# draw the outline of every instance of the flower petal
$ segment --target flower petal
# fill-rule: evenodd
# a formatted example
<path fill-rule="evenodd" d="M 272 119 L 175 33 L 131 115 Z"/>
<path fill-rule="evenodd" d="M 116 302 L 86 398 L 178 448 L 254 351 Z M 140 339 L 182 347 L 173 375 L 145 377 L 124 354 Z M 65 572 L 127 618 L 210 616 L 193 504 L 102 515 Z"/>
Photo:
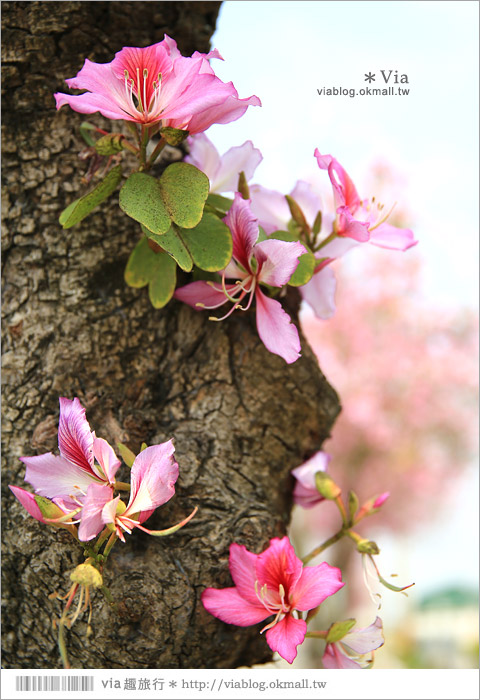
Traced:
<path fill-rule="evenodd" d="M 303 464 L 291 471 L 292 475 L 295 477 L 296 481 L 293 493 L 294 502 L 299 505 L 305 508 L 310 508 L 324 500 L 316 488 L 315 481 L 315 474 L 319 471 L 326 471 L 331 458 L 329 454 L 319 451 Z"/>
<path fill-rule="evenodd" d="M 300 290 L 303 300 L 308 303 L 317 317 L 324 320 L 333 316 L 336 309 L 335 303 L 336 277 L 334 271 L 330 266 L 326 266 L 313 275 L 310 281 L 301 287 Z"/>
<path fill-rule="evenodd" d="M 244 200 L 240 194 L 236 193 L 232 206 L 223 220 L 230 230 L 232 234 L 233 246 L 233 258 L 244 267 L 246 271 L 250 271 L 250 260 L 254 246 L 258 238 L 259 232 L 257 221 L 251 210 L 249 200 Z"/>
<path fill-rule="evenodd" d="M 368 627 L 360 629 L 355 629 L 340 640 L 341 642 L 346 644 L 355 652 L 359 654 L 365 654 L 378 648 L 384 644 L 383 627 L 381 619 L 377 616 L 375 621 Z"/>
<path fill-rule="evenodd" d="M 258 263 L 258 280 L 271 286 L 280 287 L 287 283 L 297 268 L 300 256 L 308 252 L 301 243 L 297 241 L 288 242 L 274 239 L 268 239 L 254 246 L 254 251 L 253 251 Z"/>
<path fill-rule="evenodd" d="M 291 217 L 290 209 L 284 195 L 277 191 L 268 189 L 260 185 L 251 185 L 249 189 L 251 200 L 251 209 L 254 215 L 258 218 L 258 222 L 268 235 L 277 230 L 286 230 Z"/>
<path fill-rule="evenodd" d="M 303 620 L 298 620 L 289 615 L 287 615 L 266 632 L 266 640 L 271 649 L 278 652 L 287 662 L 292 664 L 297 655 L 297 648 L 304 640 L 307 629 L 307 623 Z"/>
<path fill-rule="evenodd" d="M 268 548 L 258 556 L 255 567 L 256 575 L 260 589 L 265 583 L 270 591 L 277 592 L 281 584 L 284 588 L 286 596 L 295 589 L 297 582 L 301 577 L 303 565 L 300 559 L 296 556 L 295 551 L 288 537 L 286 536 L 281 539 L 277 538 L 272 539 Z"/>
<path fill-rule="evenodd" d="M 344 169 L 331 155 L 321 155 L 317 147 L 314 153 L 320 168 L 327 170 L 331 181 L 334 192 L 335 207 L 344 206 L 349 208 L 353 214 L 360 204 L 360 199 L 353 182 Z"/>
<path fill-rule="evenodd" d="M 362 668 L 360 664 L 351 659 L 344 653 L 339 645 L 335 643 L 336 644 L 327 644 L 322 659 L 322 663 L 325 669 L 357 669 Z"/>
<path fill-rule="evenodd" d="M 259 556 L 247 550 L 245 546 L 234 543 L 230 547 L 229 565 L 230 573 L 240 595 L 247 601 L 255 605 L 259 603 L 255 590 L 256 572 L 254 567 Z"/>
<path fill-rule="evenodd" d="M 256 322 L 259 335 L 266 348 L 271 352 L 280 356 L 289 364 L 295 362 L 300 356 L 301 345 L 297 329 L 278 301 L 270 298 L 263 294 L 257 286 L 256 293 Z"/>
<path fill-rule="evenodd" d="M 44 523 L 46 522 L 39 507 L 35 501 L 35 495 L 19 487 L 9 485 L 9 487 L 12 492 L 21 504 L 28 512 L 32 517 L 41 522 Z"/>
<path fill-rule="evenodd" d="M 215 191 L 213 185 L 218 170 L 220 166 L 220 156 L 215 146 L 203 132 L 193 137 L 189 137 L 187 141 L 189 148 L 189 154 L 184 158 L 185 162 L 192 164 L 206 174 L 210 182 L 210 192 Z"/>
<path fill-rule="evenodd" d="M 211 192 L 237 192 L 238 186 L 239 174 L 243 171 L 245 175 L 247 182 L 251 179 L 257 167 L 263 158 L 260 150 L 254 147 L 252 141 L 249 140 L 240 146 L 232 147 L 222 155 L 219 166 L 214 179 L 211 185 Z"/>
<path fill-rule="evenodd" d="M 319 211 L 321 211 L 323 206 L 321 198 L 314 190 L 310 183 L 301 180 L 296 183 L 294 190 L 289 194 L 299 205 L 303 213 L 308 224 L 312 227 Z"/>
<path fill-rule="evenodd" d="M 359 242 L 367 242 L 370 238 L 369 225 L 369 221 L 358 221 L 352 215 L 347 206 L 337 208 L 339 216 L 338 235 L 345 237 L 351 238 Z M 323 254 L 323 249 L 321 249 L 321 253 Z"/>
<path fill-rule="evenodd" d="M 222 589 L 207 588 L 201 595 L 201 600 L 205 608 L 208 612 L 224 622 L 240 626 L 249 626 L 257 623 L 272 615 L 258 600 L 256 605 L 245 600 L 234 586 L 230 588 Z"/>
<path fill-rule="evenodd" d="M 92 468 L 94 463 L 93 448 L 93 435 L 88 422 L 85 416 L 85 410 L 76 397 L 72 400 L 62 397 L 59 399 L 60 407 L 60 414 L 58 432 L 58 443 L 61 456 L 76 465 L 89 472 L 94 473 Z"/>
<path fill-rule="evenodd" d="M 339 568 L 332 567 L 323 561 L 319 566 L 304 567 L 300 577 L 294 589 L 290 595 L 290 603 L 295 609 L 303 611 L 311 610 L 319 605 L 328 597 L 334 594 L 345 585 L 341 579 L 342 574 Z"/>
<path fill-rule="evenodd" d="M 242 99 L 238 98 L 238 94 L 236 90 L 231 94 L 222 102 L 216 105 L 203 110 L 203 111 L 193 115 L 188 124 L 188 129 L 191 135 L 207 130 L 213 123 L 220 124 L 229 123 L 238 119 L 245 113 L 249 106 L 261 106 L 261 100 L 255 95 Z"/>
<path fill-rule="evenodd" d="M 379 247 L 404 251 L 416 245 L 419 242 L 415 240 L 413 231 L 409 229 L 402 229 L 385 222 L 377 227 L 370 231 L 370 243 Z"/>
<path fill-rule="evenodd" d="M 137 455 L 131 470 L 131 490 L 129 503 L 124 515 L 129 516 L 133 514 L 154 509 L 168 501 L 175 493 L 174 486 L 178 477 L 178 465 L 173 457 L 174 449 L 173 440 L 164 443 L 148 447 Z"/>
<path fill-rule="evenodd" d="M 59 456 L 48 453 L 42 455 L 30 457 L 21 457 L 20 459 L 26 466 L 25 481 L 31 484 L 36 493 L 50 499 L 71 497 L 76 498 L 83 498 L 90 484 L 94 481 L 101 481 L 76 465 Z"/>
<path fill-rule="evenodd" d="M 87 493 L 81 513 L 81 521 L 79 526 L 78 535 L 79 540 L 83 541 L 87 541 L 94 538 L 104 527 L 104 522 L 102 516 L 103 509 L 108 502 L 112 500 L 113 496 L 113 489 L 106 485 L 92 484 L 88 488 Z"/>
<path fill-rule="evenodd" d="M 217 308 L 228 301 L 220 283 L 215 283 L 215 287 L 205 281 L 196 281 L 179 288 L 173 293 L 175 298 L 187 304 L 198 311 L 211 308 Z M 227 291 L 233 291 L 236 285 L 226 285 Z"/>
<path fill-rule="evenodd" d="M 95 437 L 93 443 L 93 450 L 94 456 L 99 463 L 109 483 L 113 484 L 115 480 L 115 474 L 121 464 L 114 451 L 107 441 L 101 438 Z"/>

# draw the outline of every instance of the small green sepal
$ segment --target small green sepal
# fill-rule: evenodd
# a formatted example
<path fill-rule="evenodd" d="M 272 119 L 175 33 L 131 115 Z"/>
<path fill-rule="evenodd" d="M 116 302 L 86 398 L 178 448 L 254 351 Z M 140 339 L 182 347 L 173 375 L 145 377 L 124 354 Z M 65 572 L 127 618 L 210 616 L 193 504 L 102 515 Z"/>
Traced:
<path fill-rule="evenodd" d="M 333 623 L 328 630 L 326 638 L 326 643 L 334 643 L 339 641 L 354 627 L 356 623 L 356 619 L 352 618 L 350 619 Z"/>
<path fill-rule="evenodd" d="M 188 136 L 189 132 L 186 130 L 177 129 L 173 127 L 163 127 L 160 129 L 160 133 L 168 144 L 172 146 L 177 146 L 181 144 Z"/>

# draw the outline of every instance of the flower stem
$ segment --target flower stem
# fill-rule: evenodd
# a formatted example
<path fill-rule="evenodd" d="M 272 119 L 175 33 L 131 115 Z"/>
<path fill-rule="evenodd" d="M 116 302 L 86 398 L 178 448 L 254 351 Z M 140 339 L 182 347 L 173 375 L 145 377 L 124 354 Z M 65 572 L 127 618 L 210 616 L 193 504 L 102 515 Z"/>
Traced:
<path fill-rule="evenodd" d="M 104 559 L 106 559 L 118 538 L 115 532 L 112 532 L 112 533 L 106 545 L 103 553 Z"/>
<path fill-rule="evenodd" d="M 147 163 L 146 164 L 146 168 L 148 171 L 153 164 L 163 149 L 167 144 L 166 140 L 162 137 L 157 144 L 152 153 Z"/>
<path fill-rule="evenodd" d="M 341 539 L 347 532 L 346 528 L 342 528 L 341 530 L 327 540 L 312 551 L 312 552 L 302 559 L 304 565 L 308 563 L 312 559 L 329 547 Z"/>
<path fill-rule="evenodd" d="M 98 553 L 101 547 L 105 541 L 109 536 L 112 532 L 106 527 L 105 527 L 97 541 L 95 545 L 93 550 L 95 554 Z"/>
<path fill-rule="evenodd" d="M 328 631 L 312 631 L 310 632 L 306 632 L 305 637 L 326 639 L 327 635 L 328 635 Z"/>
<path fill-rule="evenodd" d="M 58 645 L 61 658 L 63 665 L 66 670 L 71 668 L 68 658 L 66 645 L 64 635 L 64 620 L 63 615 L 59 622 L 58 627 Z"/>
<path fill-rule="evenodd" d="M 114 489 L 121 491 L 130 491 L 130 484 L 129 484 L 125 482 L 115 481 L 114 485 Z"/>

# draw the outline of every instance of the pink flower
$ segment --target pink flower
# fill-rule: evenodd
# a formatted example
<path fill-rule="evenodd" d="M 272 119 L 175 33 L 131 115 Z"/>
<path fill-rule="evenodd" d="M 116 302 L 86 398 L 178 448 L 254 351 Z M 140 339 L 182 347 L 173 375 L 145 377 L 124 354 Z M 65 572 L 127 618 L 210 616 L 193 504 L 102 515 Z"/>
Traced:
<path fill-rule="evenodd" d="M 320 168 L 328 171 L 333 190 L 335 204 L 338 216 L 336 232 L 338 236 L 350 238 L 358 242 L 369 242 L 380 247 L 396 249 L 404 251 L 416 244 L 413 232 L 408 229 L 400 229 L 386 222 L 393 209 L 385 212 L 383 206 L 373 200 L 360 200 L 359 196 L 353 182 L 341 165 L 330 155 L 321 155 L 317 147 L 314 153 Z M 331 257 L 338 257 L 338 253 L 333 255 L 331 250 L 327 250 L 328 245 L 322 249 L 322 254 Z"/>
<path fill-rule="evenodd" d="M 326 499 L 318 492 L 315 482 L 315 474 L 320 471 L 326 471 L 331 458 L 329 454 L 319 451 L 308 460 L 300 466 L 290 471 L 296 480 L 293 495 L 294 503 L 305 508 L 310 508 Z"/>
<path fill-rule="evenodd" d="M 96 536 L 106 524 L 111 524 L 118 537 L 124 542 L 124 531 L 130 534 L 135 527 L 148 532 L 142 525 L 157 507 L 167 502 L 175 493 L 174 486 L 178 477 L 178 465 L 173 457 L 174 449 L 172 440 L 158 445 L 148 447 L 137 455 L 131 469 L 131 486 L 129 502 L 126 506 L 119 496 L 113 499 L 111 489 L 100 484 L 91 484 L 88 489 L 81 516 L 79 540 L 89 540 Z"/>
<path fill-rule="evenodd" d="M 63 499 L 67 505 L 79 505 L 83 500 L 89 486 L 93 483 L 112 487 L 115 482 L 115 473 L 121 464 L 110 445 L 105 440 L 96 437 L 85 417 L 85 410 L 76 397 L 72 400 L 60 398 L 60 415 L 58 433 L 59 456 L 48 453 L 37 456 L 19 458 L 26 466 L 25 481 L 31 484 L 36 493 L 49 499 Z"/>
<path fill-rule="evenodd" d="M 247 180 L 250 180 L 258 165 L 262 160 L 262 153 L 254 147 L 252 141 L 247 141 L 240 146 L 230 148 L 227 152 L 220 156 L 216 148 L 207 136 L 202 133 L 188 139 L 188 143 L 190 152 L 184 160 L 192 164 L 205 173 L 210 181 L 210 193 L 237 192 L 239 174 L 243 171 Z"/>
<path fill-rule="evenodd" d="M 38 497 L 22 488 L 10 485 L 10 489 L 17 499 L 33 518 L 45 524 L 66 528 L 72 531 L 72 526 L 75 522 L 71 519 L 78 513 L 79 508 L 74 508 L 66 505 L 59 499 L 52 501 L 44 499 L 43 513 L 37 502 Z M 48 517 L 45 516 L 48 510 Z"/>
<path fill-rule="evenodd" d="M 215 74 L 208 62 L 209 58 L 222 58 L 216 50 L 206 54 L 194 53 L 190 59 L 181 55 L 174 40 L 166 35 L 163 41 L 145 48 L 126 47 L 117 53 L 111 63 L 99 64 L 86 59 L 83 67 L 75 78 L 65 80 L 70 88 L 87 90 L 84 94 L 74 96 L 61 93 L 55 93 L 57 110 L 66 103 L 75 111 L 88 114 L 98 112 L 110 119 L 121 119 L 148 125 L 161 122 L 166 126 L 187 130 L 192 134 L 204 131 L 214 123 L 228 123 L 241 117 L 250 105 L 261 105 L 260 100 L 255 96 L 240 100 L 232 83 L 223 83 Z"/>
<path fill-rule="evenodd" d="M 231 230 L 233 241 L 233 259 L 223 272 L 222 283 L 198 281 L 177 289 L 174 296 L 196 309 L 215 309 L 230 301 L 234 304 L 231 309 L 221 320 L 227 317 L 237 308 L 248 310 L 255 295 L 256 301 L 256 319 L 259 336 L 269 351 L 280 356 L 288 363 L 294 362 L 300 355 L 300 342 L 297 330 L 279 302 L 265 295 L 260 289 L 260 283 L 275 287 L 281 287 L 289 281 L 297 266 L 299 257 L 306 252 L 304 246 L 298 242 L 287 242 L 271 239 L 257 243 L 259 232 L 257 221 L 252 214 L 248 200 L 243 200 L 241 195 L 237 193 L 233 204 L 224 220 Z M 234 279 L 235 284 L 225 284 L 225 278 Z M 241 303 L 245 297 L 250 297 L 247 304 L 244 308 Z"/>
<path fill-rule="evenodd" d="M 384 644 L 382 621 L 378 616 L 374 623 L 366 628 L 354 630 L 348 633 L 340 640 L 334 643 L 327 643 L 322 660 L 324 668 L 331 669 L 340 669 L 365 668 L 371 665 L 372 659 L 365 659 L 364 656 L 369 653 L 380 647 Z"/>
<path fill-rule="evenodd" d="M 288 537 L 272 539 L 268 548 L 258 556 L 235 543 L 230 546 L 229 567 L 235 586 L 224 589 L 207 588 L 200 597 L 206 610 L 224 622 L 240 626 L 251 626 L 273 615 L 274 619 L 260 631 L 267 631 L 266 640 L 271 649 L 278 652 L 287 662 L 292 663 L 296 657 L 298 645 L 303 642 L 307 628 L 305 620 L 295 617 L 294 611 L 307 611 L 318 606 L 329 596 L 337 592 L 343 585 L 340 570 L 325 563 L 311 567 L 304 567 L 297 557 Z"/>

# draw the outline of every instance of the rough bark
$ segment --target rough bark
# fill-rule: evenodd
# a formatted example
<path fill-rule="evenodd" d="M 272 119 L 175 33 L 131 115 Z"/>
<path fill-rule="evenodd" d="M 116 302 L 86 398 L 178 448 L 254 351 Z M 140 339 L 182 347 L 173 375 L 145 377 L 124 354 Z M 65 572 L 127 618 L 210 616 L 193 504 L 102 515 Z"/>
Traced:
<path fill-rule="evenodd" d="M 229 543 L 236 541 L 259 553 L 273 536 L 283 536 L 289 519 L 292 481 L 288 471 L 321 446 L 339 410 L 336 394 L 326 381 L 304 341 L 302 358 L 292 365 L 267 352 L 257 337 L 253 314 L 240 314 L 224 323 L 210 324 L 205 316 L 175 302 L 162 311 L 152 310 L 145 290 L 130 290 L 123 282 L 123 267 L 140 231 L 118 208 L 116 199 L 73 229 L 64 232 L 58 223 L 59 212 L 84 190 L 77 153 L 83 147 L 77 133 L 82 116 L 64 108 L 56 114 L 51 93 L 64 89 L 63 79 L 75 75 L 86 58 L 108 62 L 123 45 L 148 45 L 171 34 L 183 52 L 206 51 L 220 4 L 216 2 L 3 2 L 3 172 L 4 176 L 3 329 L 3 666 L 13 668 L 60 668 L 52 619 L 61 613 L 60 603 L 48 599 L 49 594 L 68 590 L 70 570 L 83 560 L 82 549 L 66 532 L 44 526 L 29 517 L 8 491 L 8 483 L 23 485 L 24 468 L 17 457 L 56 450 L 58 396 L 80 397 L 93 430 L 113 444 L 121 440 L 137 452 L 142 441 L 152 444 L 174 437 L 180 472 L 176 496 L 150 519 L 148 527 L 161 528 L 179 521 L 198 504 L 200 512 L 184 530 L 160 541 L 138 531 L 112 551 L 105 578 L 118 605 L 115 613 L 98 593 L 94 598 L 93 635 L 86 641 L 84 621 L 78 621 L 66 636 L 73 668 L 229 668 L 267 661 L 272 656 L 258 627 L 240 628 L 223 624 L 205 612 L 199 600 L 203 587 L 231 585 L 227 564 Z"/>

